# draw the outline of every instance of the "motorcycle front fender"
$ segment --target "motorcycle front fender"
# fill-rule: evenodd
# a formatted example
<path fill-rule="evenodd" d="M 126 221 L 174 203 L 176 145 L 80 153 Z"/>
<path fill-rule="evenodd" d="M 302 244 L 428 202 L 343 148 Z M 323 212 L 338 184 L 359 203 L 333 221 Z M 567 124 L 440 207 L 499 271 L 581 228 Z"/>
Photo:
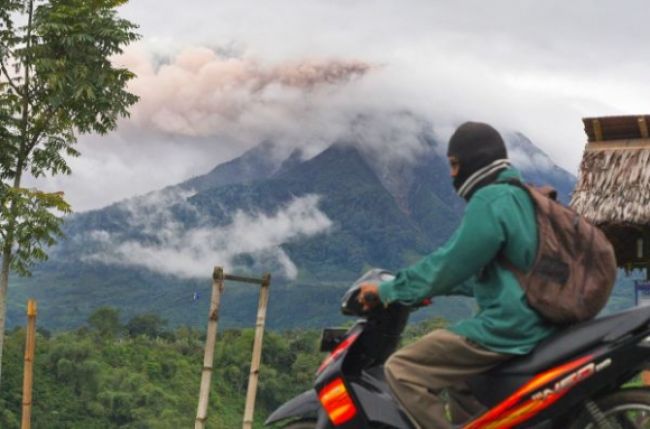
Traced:
<path fill-rule="evenodd" d="M 286 402 L 277 409 L 269 416 L 265 422 L 265 425 L 269 425 L 290 418 L 310 418 L 316 420 L 318 417 L 318 412 L 321 407 L 321 405 L 314 390 L 308 390 Z"/>

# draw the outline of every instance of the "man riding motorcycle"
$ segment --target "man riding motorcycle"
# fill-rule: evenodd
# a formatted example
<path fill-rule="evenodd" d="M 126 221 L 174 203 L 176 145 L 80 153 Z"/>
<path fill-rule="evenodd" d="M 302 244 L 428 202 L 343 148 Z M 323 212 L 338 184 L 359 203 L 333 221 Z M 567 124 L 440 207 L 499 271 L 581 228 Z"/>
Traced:
<path fill-rule="evenodd" d="M 482 373 L 513 356 L 527 354 L 541 341 L 556 331 L 556 327 L 542 318 L 528 303 L 517 278 L 508 265 L 524 271 L 532 267 L 538 246 L 538 233 L 533 202 L 524 189 L 503 182 L 520 178 L 519 172 L 510 165 L 503 139 L 493 127 L 485 123 L 468 122 L 461 125 L 450 138 L 448 152 L 454 189 L 468 202 L 461 224 L 446 244 L 408 268 L 398 271 L 395 279 L 378 284 L 362 284 L 358 300 L 368 309 L 379 301 L 385 305 L 392 302 L 415 303 L 429 297 L 441 295 L 465 295 L 475 297 L 479 308 L 476 315 L 449 328 L 436 330 L 393 354 L 385 364 L 385 375 L 394 395 L 418 428 L 451 428 L 440 393 L 446 388 L 450 394 L 452 416 L 455 423 L 465 420 L 480 410 L 478 402 L 474 401 L 464 383 L 471 376 Z"/>

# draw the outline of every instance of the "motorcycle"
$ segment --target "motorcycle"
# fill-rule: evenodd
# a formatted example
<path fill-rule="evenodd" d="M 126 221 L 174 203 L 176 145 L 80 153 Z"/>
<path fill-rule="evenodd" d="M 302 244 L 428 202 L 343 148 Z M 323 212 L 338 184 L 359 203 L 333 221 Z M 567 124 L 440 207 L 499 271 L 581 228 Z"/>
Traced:
<path fill-rule="evenodd" d="M 638 307 L 623 312 L 570 326 L 543 341 L 528 355 L 513 358 L 480 375 L 468 380 L 469 388 L 486 410 L 459 427 L 466 429 L 511 428 L 566 429 L 617 429 L 650 428 L 650 388 L 624 386 L 650 365 L 650 307 Z M 314 387 L 283 404 L 267 418 L 265 425 L 282 424 L 285 429 L 367 428 L 382 429 L 415 429 L 413 425 L 392 395 L 384 377 L 383 363 L 396 349 L 413 307 L 397 303 L 364 311 L 358 300 L 360 285 L 364 283 L 377 283 L 394 278 L 389 271 L 374 269 L 365 274 L 352 285 L 342 298 L 342 314 L 361 317 L 350 329 L 324 329 L 321 341 L 321 350 L 329 353 L 316 372 Z"/>

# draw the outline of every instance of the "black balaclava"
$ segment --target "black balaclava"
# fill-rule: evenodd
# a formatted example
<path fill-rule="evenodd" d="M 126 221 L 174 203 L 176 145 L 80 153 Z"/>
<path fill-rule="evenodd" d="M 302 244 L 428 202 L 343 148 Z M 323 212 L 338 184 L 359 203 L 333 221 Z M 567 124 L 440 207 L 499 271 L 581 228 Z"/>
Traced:
<path fill-rule="evenodd" d="M 481 187 L 493 182 L 501 171 L 509 165 L 507 158 L 507 151 L 503 140 L 499 133 L 490 125 L 477 122 L 466 122 L 458 127 L 449 140 L 448 151 L 447 155 L 455 157 L 459 163 L 459 173 L 453 180 L 454 187 L 461 196 L 468 200 L 474 192 Z M 463 186 L 468 179 L 470 179 L 466 186 Z"/>

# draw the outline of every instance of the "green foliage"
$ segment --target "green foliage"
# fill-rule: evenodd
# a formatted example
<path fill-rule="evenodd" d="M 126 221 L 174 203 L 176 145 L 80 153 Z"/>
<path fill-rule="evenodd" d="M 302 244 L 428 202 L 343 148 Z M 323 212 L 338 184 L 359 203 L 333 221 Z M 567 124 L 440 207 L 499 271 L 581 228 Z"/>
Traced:
<path fill-rule="evenodd" d="M 88 323 L 100 336 L 114 338 L 121 332 L 123 328 L 119 319 L 119 310 L 111 307 L 100 307 L 91 314 L 88 319 Z"/>
<path fill-rule="evenodd" d="M 134 30 L 137 26 L 126 20 L 118 18 L 115 8 L 127 1 L 111 0 L 50 0 L 37 7 L 34 17 L 34 31 L 39 41 L 31 48 L 33 52 L 25 52 L 26 57 L 33 58 L 39 102 L 45 103 L 44 112 L 55 112 L 57 122 L 69 130 L 71 125 L 81 133 L 92 132 L 103 134 L 115 128 L 117 119 L 121 116 L 128 116 L 128 107 L 137 102 L 137 97 L 125 90 L 126 83 L 135 76 L 126 69 L 114 67 L 110 62 L 110 56 L 122 52 L 122 47 L 138 38 Z M 65 163 L 62 159 L 54 161 L 61 150 L 69 148 L 67 136 L 58 135 L 66 138 L 47 141 L 42 150 L 33 155 L 44 162 L 33 164 L 37 172 L 56 170 L 63 172 Z M 57 170 L 57 163 L 61 164 L 62 170 Z"/>
<path fill-rule="evenodd" d="M 80 428 L 130 428 L 173 429 L 192 426 L 195 417 L 203 359 L 205 338 L 201 332 L 189 327 L 179 327 L 172 331 L 161 329 L 155 339 L 142 334 L 132 338 L 125 329 L 121 331 L 80 329 L 51 336 L 37 335 L 34 379 L 33 426 L 57 429 Z M 282 403 L 312 387 L 316 370 L 324 357 L 318 350 L 320 331 L 293 330 L 282 332 L 270 331 L 265 333 L 256 404 L 256 428 L 261 428 L 266 417 Z M 212 385 L 208 414 L 208 427 L 223 429 L 240 427 L 244 408 L 254 334 L 253 329 L 223 331 L 217 338 Z M 7 335 L 3 387 L 0 391 L 0 428 L 13 429 L 20 427 L 22 372 L 25 331 L 20 327 Z M 445 326 L 444 320 L 434 319 L 407 327 L 404 343 L 408 343 L 437 328 Z M 102 308 L 93 313 L 94 326 L 103 315 L 114 322 L 118 314 L 116 309 Z M 162 321 L 149 313 L 130 319 Z"/>
<path fill-rule="evenodd" d="M 128 70 L 111 66 L 110 56 L 121 52 L 123 46 L 136 39 L 135 25 L 116 16 L 115 7 L 125 2 L 112 0 L 67 0 L 33 1 L 1 0 L 0 5 L 0 89 L 0 144 L 0 241 L 5 259 L 11 259 L 13 268 L 21 275 L 28 274 L 31 263 L 46 259 L 45 247 L 53 244 L 56 236 L 61 235 L 59 214 L 71 211 L 61 193 L 48 194 L 19 188 L 23 173 L 28 171 L 35 177 L 50 174 L 70 173 L 65 157 L 79 155 L 74 148 L 77 133 L 97 132 L 103 134 L 114 128 L 119 117 L 128 115 L 128 107 L 137 102 L 137 97 L 125 90 L 126 83 L 135 76 Z M 24 20 L 26 25 L 15 24 Z"/>
<path fill-rule="evenodd" d="M 64 213 L 70 212 L 70 206 L 64 201 L 61 193 L 45 193 L 33 190 L 5 186 L 4 193 L 0 193 L 0 246 L 5 246 L 5 239 L 8 235 L 11 228 L 15 242 L 12 259 L 12 268 L 20 275 L 30 275 L 29 265 L 37 261 L 43 261 L 47 259 L 44 247 L 54 245 L 56 237 L 62 234 L 61 229 L 62 219 L 54 215 L 52 211 L 58 211 Z M 12 213 L 18 213 L 18 217 L 12 217 Z"/>
<path fill-rule="evenodd" d="M 62 428 L 132 428 L 173 429 L 192 426 L 195 418 L 205 341 L 200 332 L 188 327 L 180 327 L 172 332 L 163 330 L 158 319 L 147 314 L 134 317 L 131 321 L 154 321 L 159 334 L 156 338 L 140 335 L 132 337 L 123 329 L 124 337 L 109 330 L 80 329 L 47 338 L 37 334 L 34 383 L 33 427 Z M 263 420 L 279 405 L 312 386 L 314 374 L 323 356 L 317 349 L 319 333 L 314 331 L 291 331 L 283 333 L 267 332 L 265 336 L 256 407 L 256 428 L 261 428 Z M 218 336 L 207 427 L 227 429 L 241 426 L 249 372 L 254 333 L 252 329 L 225 331 Z M 23 329 L 17 329 L 7 336 L 3 386 L 0 390 L 0 427 L 7 429 L 19 428 L 20 422 L 23 352 L 25 336 Z M 93 327 L 103 315 L 114 321 L 118 311 L 103 307 L 93 314 Z"/>
<path fill-rule="evenodd" d="M 55 243 L 56 238 L 62 235 L 60 214 L 70 213 L 70 207 L 63 198 L 63 193 L 47 193 L 21 188 L 23 174 L 28 173 L 35 177 L 71 173 L 66 158 L 79 155 L 74 146 L 77 134 L 93 132 L 104 134 L 115 128 L 118 118 L 128 116 L 128 109 L 138 98 L 126 90 L 126 83 L 135 76 L 126 69 L 113 67 L 109 57 L 122 52 L 122 47 L 138 38 L 135 25 L 117 16 L 116 7 L 126 2 L 121 0 L 0 0 L 0 258 L 2 265 L 0 272 L 0 362 L 2 357 L 9 274 L 10 269 L 23 276 L 30 274 L 30 265 L 48 258 L 44 248 Z"/>
<path fill-rule="evenodd" d="M 149 313 L 133 317 L 126 325 L 125 328 L 130 337 L 136 337 L 142 335 L 151 338 L 155 338 L 161 336 L 168 336 L 168 333 L 164 332 L 164 328 L 167 323 L 167 321 L 161 318 L 158 314 L 152 313 Z"/>
<path fill-rule="evenodd" d="M 130 428 L 173 429 L 192 426 L 195 417 L 204 351 L 205 338 L 203 333 L 190 327 L 182 326 L 172 331 L 162 329 L 162 319 L 151 314 L 135 315 L 127 325 L 134 321 L 150 321 L 157 330 L 155 337 L 129 334 L 128 330 L 104 329 L 104 322 L 114 328 L 120 323 L 116 309 L 104 307 L 94 312 L 89 321 L 93 329 L 80 329 L 51 336 L 37 335 L 34 383 L 33 427 L 62 428 Z M 318 350 L 320 330 L 292 330 L 283 332 L 269 331 L 265 333 L 256 404 L 256 428 L 261 428 L 266 417 L 284 402 L 312 387 L 316 370 L 324 357 Z M 215 352 L 214 369 L 208 414 L 208 428 L 230 429 L 241 426 L 250 367 L 254 329 L 224 330 L 218 336 Z M 7 335 L 3 387 L 0 391 L 0 427 L 7 429 L 18 428 L 20 423 L 23 354 L 25 331 L 20 327 Z M 432 330 L 445 326 L 445 320 L 434 319 L 407 327 L 404 343 L 409 343 Z"/>

